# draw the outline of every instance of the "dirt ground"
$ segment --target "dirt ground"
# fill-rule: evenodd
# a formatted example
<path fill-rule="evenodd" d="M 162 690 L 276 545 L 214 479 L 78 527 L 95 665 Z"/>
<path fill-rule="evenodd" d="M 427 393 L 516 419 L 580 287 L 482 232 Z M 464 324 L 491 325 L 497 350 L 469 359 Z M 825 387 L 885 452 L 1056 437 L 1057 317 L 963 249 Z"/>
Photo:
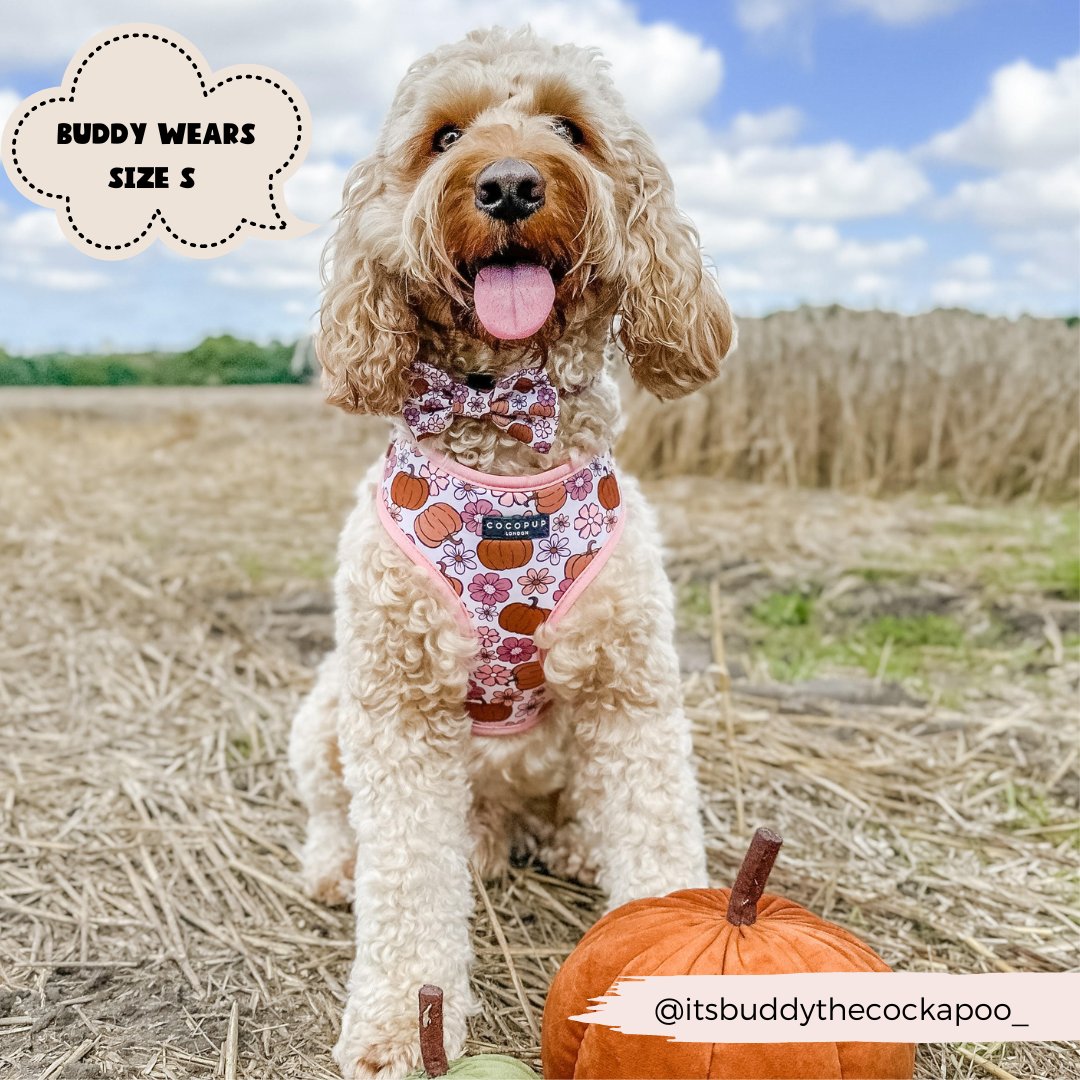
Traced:
<path fill-rule="evenodd" d="M 0 391 L 0 1076 L 327 1077 L 351 958 L 350 912 L 310 903 L 300 892 L 296 856 L 304 827 L 284 758 L 289 720 L 332 636 L 330 589 L 335 541 L 356 481 L 383 446 L 384 426 L 331 412 L 305 387 L 176 390 Z M 731 484 L 694 476 L 647 483 L 670 546 L 669 570 L 678 591 L 686 699 L 693 719 L 713 883 L 729 885 L 754 827 L 775 827 L 786 841 L 769 886 L 853 931 L 899 970 L 1070 971 L 1079 967 L 1078 854 L 1076 509 L 1025 505 L 974 507 L 914 496 L 888 501 L 826 492 Z M 602 907 L 598 891 L 556 878 L 534 862 L 484 886 L 475 917 L 476 987 L 484 1007 L 472 1024 L 469 1050 L 511 1053 L 539 1066 L 537 1029 L 549 980 Z M 1076 1044 L 921 1045 L 917 1077 L 1080 1078 Z M 713 648 L 721 632 L 733 678 L 729 735 Z"/>

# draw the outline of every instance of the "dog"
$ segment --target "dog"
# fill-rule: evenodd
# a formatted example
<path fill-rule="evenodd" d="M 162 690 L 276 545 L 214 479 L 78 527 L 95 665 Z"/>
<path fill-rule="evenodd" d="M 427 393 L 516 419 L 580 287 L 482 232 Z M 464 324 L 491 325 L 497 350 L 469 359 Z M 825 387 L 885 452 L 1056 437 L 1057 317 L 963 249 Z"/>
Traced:
<path fill-rule="evenodd" d="M 415 62 L 399 86 L 373 154 L 349 172 L 336 233 L 327 246 L 318 351 L 327 401 L 348 411 L 392 418 L 392 451 L 364 479 L 340 540 L 336 590 L 336 644 L 294 720 L 289 757 L 309 819 L 302 860 L 307 894 L 329 904 L 354 903 L 357 947 L 335 1057 L 346 1077 L 400 1077 L 419 1064 L 416 993 L 425 982 L 444 988 L 446 1050 L 460 1055 L 475 1003 L 469 984 L 473 872 L 496 877 L 515 851 L 536 854 L 552 872 L 598 883 L 611 905 L 707 884 L 703 836 L 673 635 L 673 593 L 663 570 L 658 525 L 633 478 L 618 477 L 607 455 L 621 427 L 615 367 L 628 362 L 634 382 L 663 399 L 682 396 L 716 377 L 736 331 L 719 285 L 704 267 L 696 230 L 675 206 L 671 179 L 646 131 L 630 117 L 596 50 L 547 43 L 528 29 L 478 31 Z"/>

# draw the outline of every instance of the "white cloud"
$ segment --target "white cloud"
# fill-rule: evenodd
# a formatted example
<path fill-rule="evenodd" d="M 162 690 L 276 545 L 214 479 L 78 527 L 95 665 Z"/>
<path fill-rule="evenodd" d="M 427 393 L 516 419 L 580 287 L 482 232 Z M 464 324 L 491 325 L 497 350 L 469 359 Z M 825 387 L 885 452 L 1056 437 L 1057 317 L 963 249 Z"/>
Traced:
<path fill-rule="evenodd" d="M 977 307 L 999 291 L 999 284 L 991 280 L 973 281 L 969 279 L 947 278 L 935 282 L 931 291 L 931 296 L 938 304 L 949 307 Z"/>
<path fill-rule="evenodd" d="M 1052 72 L 1036 68 L 1023 59 L 999 69 L 992 75 L 989 95 L 979 103 L 969 118 L 956 127 L 933 137 L 922 149 L 922 153 L 936 158 L 992 168 L 1030 169 L 1057 165 L 1080 153 L 1080 59 L 1080 55 L 1060 61 Z"/>
<path fill-rule="evenodd" d="M 345 137 L 350 154 L 367 149 L 359 144 L 377 128 L 400 78 L 417 57 L 478 27 L 498 25 L 514 28 L 529 21 L 538 32 L 555 40 L 600 46 L 612 63 L 612 75 L 637 114 L 649 122 L 698 110 L 716 94 L 722 77 L 721 53 L 670 22 L 643 23 L 631 5 L 623 0 L 413 0 L 390 4 L 377 0 L 310 0 L 304 6 L 282 0 L 260 4 L 256 12 L 249 0 L 160 0 L 139 5 L 138 18 L 167 26 L 191 40 L 214 69 L 241 62 L 268 64 L 297 83 L 315 114 L 336 126 L 353 116 L 361 126 Z M 55 65 L 59 73 L 82 42 L 105 27 L 132 20 L 130 0 L 55 0 L 47 5 L 23 4 L 5 13 L 4 35 L 0 35 L 0 61 L 15 67 Z M 343 136 L 339 125 L 327 145 L 340 144 Z"/>
<path fill-rule="evenodd" d="M 1047 170 L 1016 169 L 981 180 L 960 182 L 951 194 L 937 203 L 937 212 L 948 216 L 965 215 L 993 228 L 1037 227 L 1056 224 L 1073 225 L 1080 214 L 1080 157 L 1072 162 Z"/>
<path fill-rule="evenodd" d="M 1000 232 L 994 235 L 994 246 L 1010 256 L 1023 258 L 1021 266 L 1027 268 L 1024 272 L 1029 278 L 1033 276 L 1032 268 L 1037 268 L 1048 287 L 1060 291 L 1071 291 L 1075 296 L 1078 259 L 1077 254 L 1080 250 L 1080 224 L 1074 223 L 1071 228 L 1014 229 Z"/>
<path fill-rule="evenodd" d="M 759 34 L 783 30 L 793 22 L 804 21 L 827 15 L 858 13 L 867 14 L 886 24 L 897 25 L 911 25 L 948 15 L 968 4 L 972 0 L 736 0 L 735 13 L 738 24 L 749 32 Z"/>
<path fill-rule="evenodd" d="M 810 7 L 809 0 L 736 0 L 735 9 L 736 20 L 743 29 L 753 33 L 762 33 L 782 28 L 795 16 Z"/>
<path fill-rule="evenodd" d="M 799 224 L 792 230 L 791 237 L 795 247 L 802 252 L 811 253 L 817 253 L 837 250 L 840 245 L 840 235 L 837 229 L 831 225 L 819 225 Z"/>
<path fill-rule="evenodd" d="M 343 186 L 348 169 L 330 160 L 324 159 L 305 163 L 297 173 L 286 182 L 285 188 L 288 204 L 301 219 L 323 223 L 328 222 L 337 212 L 341 204 Z"/>
<path fill-rule="evenodd" d="M 0 203 L 0 277 L 8 282 L 34 286 L 46 290 L 67 292 L 92 290 L 107 284 L 108 277 L 97 269 L 88 269 L 86 257 L 72 249 L 61 232 L 54 211 L 33 209 L 14 216 Z"/>
<path fill-rule="evenodd" d="M 892 306 L 911 305 L 911 294 L 905 283 L 906 266 L 926 253 L 928 246 L 923 236 L 912 235 L 892 240 L 869 242 L 847 238 L 831 223 L 803 221 L 787 226 L 761 219 L 724 218 L 712 214 L 701 221 L 703 245 L 718 265 L 721 283 L 738 310 L 749 312 L 802 301 L 827 303 L 840 299 L 850 303 L 879 302 Z"/>
<path fill-rule="evenodd" d="M 977 252 L 956 259 L 949 263 L 947 269 L 955 275 L 972 280 L 985 279 L 992 276 L 994 267 L 993 260 L 987 253 Z"/>
<path fill-rule="evenodd" d="M 44 209 L 34 209 L 20 214 L 0 225 L 0 238 L 4 243 L 20 250 L 26 258 L 35 259 L 43 249 L 65 249 L 67 242 L 57 222 L 55 212 Z"/>
<path fill-rule="evenodd" d="M 837 252 L 837 264 L 844 267 L 881 266 L 898 266 L 926 253 L 929 247 L 922 236 L 910 236 L 902 239 L 867 244 L 855 241 L 846 241 Z"/>
<path fill-rule="evenodd" d="M 4 127 L 9 116 L 16 106 L 22 101 L 23 97 L 10 89 L 0 89 L 0 130 Z"/>
<path fill-rule="evenodd" d="M 34 285 L 47 289 L 57 291 L 86 291 L 100 288 L 109 282 L 104 274 L 95 271 L 71 270 L 57 268 L 32 270 L 28 276 Z"/>
<path fill-rule="evenodd" d="M 970 0 L 841 0 L 840 9 L 864 12 L 887 24 L 900 25 L 910 25 L 949 15 L 970 3 Z"/>
<path fill-rule="evenodd" d="M 728 216 L 707 210 L 693 212 L 693 219 L 699 231 L 704 249 L 714 255 L 756 250 L 775 242 L 783 231 L 780 225 L 764 218 L 739 215 Z"/>
<path fill-rule="evenodd" d="M 251 240 L 227 259 L 209 264 L 207 279 L 210 283 L 237 289 L 288 291 L 314 296 L 319 286 L 319 261 L 322 248 L 330 234 L 330 227 L 324 227 L 302 238 L 285 243 Z"/>
<path fill-rule="evenodd" d="M 756 145 L 789 141 L 797 135 L 802 126 L 804 118 L 802 112 L 797 108 L 788 106 L 775 109 L 765 113 L 757 114 L 742 112 L 735 117 L 723 138 L 724 145 L 733 149 Z"/>
<path fill-rule="evenodd" d="M 999 69 L 991 76 L 989 91 L 963 123 L 937 135 L 918 150 L 916 156 L 979 166 L 994 171 L 983 178 L 962 180 L 932 207 L 935 216 L 969 218 L 987 229 L 993 247 L 1023 259 L 993 281 L 990 274 L 965 273 L 963 265 L 953 264 L 950 274 L 934 285 L 933 294 L 940 302 L 962 304 L 1049 293 L 1076 298 L 1080 246 L 1080 55 L 1061 60 L 1052 70 L 1037 69 L 1023 59 Z"/>
<path fill-rule="evenodd" d="M 799 301 L 875 303 L 912 309 L 928 300 L 1005 306 L 1045 295 L 1073 297 L 1076 285 L 1076 97 L 1076 58 L 1044 72 L 1020 62 L 1001 69 L 968 119 L 912 154 L 886 148 L 858 150 L 842 142 L 800 144 L 804 116 L 792 106 L 735 117 L 724 132 L 709 128 L 704 111 L 720 90 L 724 74 L 722 55 L 693 34 L 666 23 L 645 23 L 631 0 L 313 0 L 302 6 L 287 0 L 149 0 L 134 11 L 130 0 L 54 0 L 48 5 L 18 4 L 5 14 L 0 66 L 54 70 L 56 83 L 78 45 L 104 27 L 139 18 L 171 27 L 194 42 L 214 69 L 241 62 L 262 63 L 281 71 L 299 85 L 314 112 L 313 151 L 287 189 L 291 207 L 305 220 L 328 222 L 338 208 L 346 164 L 369 152 L 399 78 L 418 56 L 479 26 L 530 23 L 548 38 L 602 47 L 631 109 L 653 132 L 676 181 L 679 202 L 695 220 L 729 294 L 739 311 L 762 310 Z M 161 259 L 180 275 L 193 310 L 206 295 L 246 313 L 267 305 L 303 326 L 317 302 L 319 252 L 331 228 L 279 245 L 254 242 L 194 274 L 184 260 Z M 48 211 L 6 215 L 0 205 L 0 277 L 49 290 L 93 289 L 105 283 L 63 240 Z M 911 24 L 950 14 L 965 0 L 735 0 L 735 15 L 744 28 L 759 35 L 808 33 L 822 16 L 860 16 L 887 24 Z M 928 205 L 939 214 L 972 218 L 982 228 L 991 256 L 979 250 L 935 271 L 927 240 L 906 222 L 889 230 L 894 238 L 873 240 L 846 237 L 846 222 L 918 212 Z M 921 164 L 927 157 L 976 164 L 1000 171 L 962 183 L 935 203 Z M 153 326 L 162 313 L 133 303 L 134 316 Z M 122 285 L 134 300 L 151 293 L 135 278 Z M 17 104 L 22 95 L 0 89 L 0 111 Z"/>
<path fill-rule="evenodd" d="M 861 155 L 841 141 L 807 146 L 753 146 L 734 153 L 716 149 L 706 160 L 686 164 L 670 163 L 680 199 L 691 213 L 701 209 L 769 217 L 846 219 L 895 213 L 910 207 L 930 193 L 930 187 L 919 168 L 898 152 L 886 148 Z"/>

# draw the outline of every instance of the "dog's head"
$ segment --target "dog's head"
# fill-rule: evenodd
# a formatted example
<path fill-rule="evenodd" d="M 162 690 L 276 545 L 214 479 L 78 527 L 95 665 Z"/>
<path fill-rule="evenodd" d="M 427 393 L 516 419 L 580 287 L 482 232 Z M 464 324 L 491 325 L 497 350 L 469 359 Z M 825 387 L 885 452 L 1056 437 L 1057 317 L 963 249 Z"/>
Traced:
<path fill-rule="evenodd" d="M 595 51 L 546 43 L 527 29 L 510 34 L 498 29 L 473 34 L 416 62 L 400 85 L 372 156 L 354 166 L 348 177 L 338 229 L 327 251 L 329 269 L 317 346 L 329 401 L 352 411 L 398 415 L 409 392 L 408 366 L 421 354 L 432 363 L 468 353 L 483 370 L 496 374 L 565 342 L 602 340 L 613 326 L 637 382 L 662 398 L 682 396 L 717 375 L 734 333 L 728 307 L 713 276 L 703 268 L 696 230 L 675 207 L 671 180 L 647 133 L 630 117 Z"/>

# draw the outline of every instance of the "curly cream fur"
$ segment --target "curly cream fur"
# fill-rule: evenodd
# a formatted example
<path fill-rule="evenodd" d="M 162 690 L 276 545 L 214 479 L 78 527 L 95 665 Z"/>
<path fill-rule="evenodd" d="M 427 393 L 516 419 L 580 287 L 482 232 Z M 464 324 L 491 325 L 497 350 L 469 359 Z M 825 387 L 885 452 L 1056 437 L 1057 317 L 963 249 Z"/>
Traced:
<path fill-rule="evenodd" d="M 612 904 L 706 883 L 704 850 L 673 636 L 673 597 L 662 567 L 658 528 L 634 481 L 624 479 L 625 530 L 608 563 L 555 629 L 538 634 L 554 706 L 542 724 L 520 735 L 475 739 L 462 705 L 476 645 L 432 583 L 391 540 L 373 511 L 380 464 L 365 479 L 341 538 L 337 578 L 337 646 L 295 719 L 289 754 L 309 816 L 303 875 L 310 895 L 332 903 L 354 901 L 357 949 L 336 1057 L 346 1077 L 400 1077 L 417 1065 L 416 991 L 426 981 L 444 987 L 447 1054 L 460 1055 L 474 1001 L 469 982 L 470 861 L 485 877 L 500 873 L 511 851 L 539 853 L 552 870 L 599 882 Z M 484 423 L 460 417 L 433 446 L 469 467 L 505 475 L 529 473 L 609 449 L 621 424 L 613 366 L 627 359 L 636 380 L 660 396 L 678 396 L 714 377 L 735 333 L 721 291 L 703 266 L 695 232 L 674 206 L 671 182 L 647 135 L 630 118 L 594 50 L 549 45 L 527 30 L 476 32 L 417 61 L 402 82 L 372 156 L 351 171 L 328 261 L 319 350 L 328 400 L 349 410 L 399 416 L 408 389 L 407 366 L 418 357 L 460 376 L 475 370 L 496 374 L 542 360 L 554 385 L 566 390 L 553 449 L 544 456 Z M 554 314 L 533 338 L 516 344 L 491 340 L 472 313 L 468 267 L 513 240 L 559 268 Z M 550 180 L 546 207 L 513 231 L 472 207 L 471 181 L 482 164 L 514 154 L 540 164 Z M 432 133 L 450 120 L 467 132 L 445 155 L 430 153 Z M 582 147 L 573 147 L 555 133 L 550 118 L 569 114 L 587 135 Z"/>

